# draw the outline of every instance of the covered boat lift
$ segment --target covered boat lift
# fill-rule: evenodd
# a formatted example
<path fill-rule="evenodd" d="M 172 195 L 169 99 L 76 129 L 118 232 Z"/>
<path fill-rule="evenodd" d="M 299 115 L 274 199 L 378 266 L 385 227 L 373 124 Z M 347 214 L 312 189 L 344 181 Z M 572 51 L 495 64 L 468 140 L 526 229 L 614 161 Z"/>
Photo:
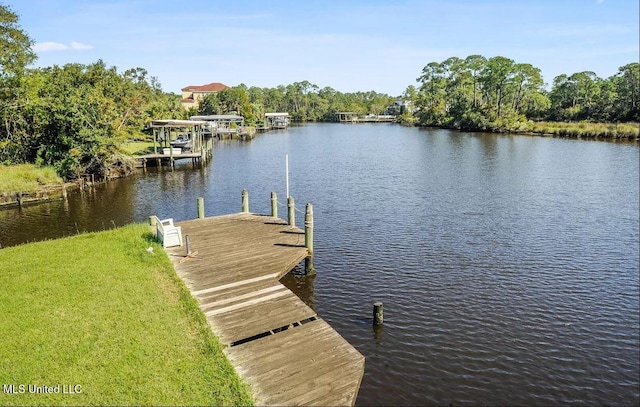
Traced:
<path fill-rule="evenodd" d="M 232 136 L 235 134 L 239 135 L 242 131 L 244 127 L 244 117 L 236 114 L 224 114 L 222 115 L 213 115 L 191 116 L 189 120 L 194 121 L 203 122 L 204 132 L 208 134 L 221 136 L 228 135 Z"/>
<path fill-rule="evenodd" d="M 284 129 L 288 126 L 289 122 L 289 112 L 268 112 L 270 113 L 265 113 L 265 117 L 264 122 L 266 128 L 269 129 L 273 128 L 274 129 Z"/>
<path fill-rule="evenodd" d="M 195 161 L 205 159 L 209 156 L 211 151 L 210 144 L 205 141 L 203 127 L 208 123 L 204 121 L 167 119 L 168 120 L 153 120 L 150 125 L 153 131 L 153 145 L 154 153 L 142 156 L 144 167 L 148 159 L 155 159 L 159 164 L 162 159 L 169 159 L 172 167 L 175 159 L 180 158 L 191 158 Z M 171 143 L 178 139 L 178 134 L 187 134 L 191 143 L 190 152 L 185 153 L 182 148 L 172 147 Z"/>

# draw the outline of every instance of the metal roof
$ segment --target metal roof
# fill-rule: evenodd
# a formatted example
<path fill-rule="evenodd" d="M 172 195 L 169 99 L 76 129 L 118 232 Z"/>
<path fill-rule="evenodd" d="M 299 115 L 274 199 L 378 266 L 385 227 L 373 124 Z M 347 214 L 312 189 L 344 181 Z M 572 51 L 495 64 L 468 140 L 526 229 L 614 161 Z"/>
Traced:
<path fill-rule="evenodd" d="M 213 121 L 218 120 L 244 120 L 244 117 L 238 115 L 228 114 L 226 115 L 217 115 L 195 116 L 191 116 L 190 119 L 193 120 Z"/>
<path fill-rule="evenodd" d="M 195 127 L 195 126 L 207 124 L 207 123 L 203 121 L 191 120 L 179 120 L 169 119 L 167 120 L 153 120 L 151 123 L 151 127 Z"/>
<path fill-rule="evenodd" d="M 274 117 L 285 116 L 289 116 L 289 113 L 287 112 L 268 112 L 270 113 L 265 113 L 265 116 L 268 117 Z"/>

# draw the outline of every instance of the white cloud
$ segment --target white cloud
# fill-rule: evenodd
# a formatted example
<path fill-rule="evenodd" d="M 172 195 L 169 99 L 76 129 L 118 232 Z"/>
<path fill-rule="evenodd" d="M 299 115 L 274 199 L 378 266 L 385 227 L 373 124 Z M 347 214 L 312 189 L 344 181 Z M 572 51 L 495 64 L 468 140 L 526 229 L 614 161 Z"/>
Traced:
<path fill-rule="evenodd" d="M 33 51 L 38 52 L 66 51 L 82 51 L 89 50 L 93 49 L 93 46 L 73 41 L 69 44 L 66 44 L 54 42 L 46 42 L 38 43 L 33 46 Z"/>

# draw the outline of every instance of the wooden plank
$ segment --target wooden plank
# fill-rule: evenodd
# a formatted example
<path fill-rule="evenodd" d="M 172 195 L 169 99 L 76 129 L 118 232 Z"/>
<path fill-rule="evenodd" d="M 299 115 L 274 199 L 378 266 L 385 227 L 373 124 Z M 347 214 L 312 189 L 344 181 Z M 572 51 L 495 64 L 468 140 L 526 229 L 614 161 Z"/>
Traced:
<path fill-rule="evenodd" d="M 257 305 L 253 307 L 242 308 L 231 312 L 210 317 L 208 319 L 212 326 L 216 326 L 221 339 L 223 342 L 228 344 L 276 329 L 316 316 L 315 312 L 304 304 L 295 294 L 292 293 L 288 296 L 283 296 L 268 302 Z"/>
<path fill-rule="evenodd" d="M 318 315 L 277 280 L 290 271 L 308 255 L 304 242 L 304 232 L 277 218 L 245 213 L 177 222 L 185 235 L 189 235 L 191 252 L 198 251 L 197 257 L 181 262 L 186 255 L 184 246 L 167 249 L 177 273 L 197 299 L 212 328 L 224 344 L 231 344 L 268 332 L 268 336 L 227 348 L 225 352 L 237 370 L 254 389 L 258 404 L 283 405 L 354 405 L 364 370 L 364 357 L 325 322 L 320 319 L 300 325 L 298 323 Z"/>
<path fill-rule="evenodd" d="M 194 296 L 198 296 L 209 293 L 217 291 L 225 290 L 231 288 L 236 287 L 247 284 L 252 284 L 259 281 L 266 280 L 274 280 L 277 276 L 276 272 L 271 274 L 268 274 L 249 279 L 238 281 L 231 283 L 191 292 Z"/>
<path fill-rule="evenodd" d="M 251 385 L 257 388 L 262 398 L 258 400 L 258 404 L 279 405 L 290 405 L 307 404 L 330 405 L 327 400 L 345 401 L 340 405 L 352 405 L 357 395 L 364 367 L 364 358 L 341 337 L 325 321 L 317 320 L 289 330 L 245 344 L 231 348 L 226 351 L 230 359 Z M 341 395 L 333 394 L 338 390 L 342 391 Z"/>
<path fill-rule="evenodd" d="M 258 304 L 269 300 L 288 295 L 288 292 L 284 291 L 273 293 L 267 295 L 263 295 L 256 298 L 225 307 L 215 309 L 205 312 L 205 316 L 212 316 L 221 314 Z"/>

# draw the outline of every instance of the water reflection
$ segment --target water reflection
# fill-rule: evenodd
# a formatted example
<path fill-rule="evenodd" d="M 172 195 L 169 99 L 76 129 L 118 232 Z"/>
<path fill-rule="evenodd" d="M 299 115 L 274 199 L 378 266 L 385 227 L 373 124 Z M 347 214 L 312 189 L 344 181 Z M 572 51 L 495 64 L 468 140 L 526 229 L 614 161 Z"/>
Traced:
<path fill-rule="evenodd" d="M 317 312 L 316 307 L 316 298 L 314 290 L 317 274 L 306 275 L 304 264 L 300 263 L 297 267 L 279 281 L 293 292 L 308 306 L 312 309 Z"/>
<path fill-rule="evenodd" d="M 271 190 L 284 201 L 284 155 L 289 153 L 292 194 L 299 205 L 313 201 L 315 213 L 315 276 L 303 276 L 304 264 L 281 280 L 366 357 L 366 369 L 357 405 L 418 405 L 433 404 L 505 405 L 608 404 L 637 405 L 640 401 L 638 343 L 640 332 L 639 252 L 639 151 L 637 143 L 611 143 L 408 128 L 391 125 L 335 125 L 315 124 L 259 137 L 251 143 L 224 142 L 217 146 L 212 164 L 204 168 L 148 169 L 146 175 L 120 180 L 92 191 L 71 194 L 68 203 L 61 201 L 0 211 L 0 244 L 7 245 L 147 220 L 150 214 L 182 220 L 196 217 L 196 197 L 204 197 L 207 217 L 240 211 L 242 188 L 249 191 L 251 212 L 270 213 Z M 375 298 L 388 306 L 384 327 L 372 327 L 371 303 Z"/>

